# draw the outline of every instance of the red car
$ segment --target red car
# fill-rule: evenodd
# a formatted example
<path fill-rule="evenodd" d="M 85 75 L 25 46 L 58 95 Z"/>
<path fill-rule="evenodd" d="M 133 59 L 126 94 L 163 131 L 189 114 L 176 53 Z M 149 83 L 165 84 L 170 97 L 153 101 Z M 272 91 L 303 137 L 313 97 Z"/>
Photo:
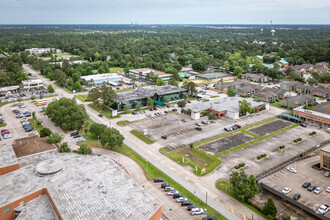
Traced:
<path fill-rule="evenodd" d="M 7 129 L 3 129 L 2 131 L 1 129 L 1 133 L 2 135 L 6 134 L 10 134 L 10 133 Z"/>
<path fill-rule="evenodd" d="M 97 116 L 102 117 L 103 117 L 103 114 L 100 114 Z"/>
<path fill-rule="evenodd" d="M 187 103 L 191 103 L 191 101 L 187 101 Z"/>

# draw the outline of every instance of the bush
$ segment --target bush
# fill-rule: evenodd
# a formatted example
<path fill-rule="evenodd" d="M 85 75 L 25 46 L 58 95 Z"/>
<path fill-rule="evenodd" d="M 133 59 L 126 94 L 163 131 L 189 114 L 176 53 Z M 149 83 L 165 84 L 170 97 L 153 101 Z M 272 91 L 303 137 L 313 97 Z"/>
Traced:
<path fill-rule="evenodd" d="M 316 131 L 311 132 L 314 134 L 316 134 Z"/>
<path fill-rule="evenodd" d="M 302 141 L 302 138 L 298 138 L 297 141 Z"/>
<path fill-rule="evenodd" d="M 85 144 L 82 144 L 79 148 L 78 150 L 74 150 L 73 152 L 80 154 L 81 154 L 85 155 L 90 154 L 92 153 L 92 149 Z"/>
<path fill-rule="evenodd" d="M 257 157 L 258 160 L 262 158 L 267 156 L 267 154 L 263 153 L 265 154 L 262 154 L 258 156 Z"/>
<path fill-rule="evenodd" d="M 239 165 L 240 167 L 244 167 L 245 165 L 245 163 L 240 163 Z"/>
<path fill-rule="evenodd" d="M 294 142 L 297 143 L 298 142 L 295 138 Z"/>
<path fill-rule="evenodd" d="M 236 164 L 235 169 L 239 169 L 240 167 L 241 166 L 237 165 Z"/>
<path fill-rule="evenodd" d="M 285 147 L 285 145 L 281 145 L 280 148 L 280 149 L 284 149 Z"/>
<path fill-rule="evenodd" d="M 257 159 L 261 159 L 263 157 L 261 156 L 257 156 Z"/>
<path fill-rule="evenodd" d="M 70 147 L 69 147 L 67 142 L 64 142 L 58 149 L 59 152 L 62 153 L 67 152 L 71 152 L 71 151 Z"/>
<path fill-rule="evenodd" d="M 52 134 L 50 133 L 52 133 L 50 129 L 46 128 L 42 128 L 40 131 L 40 137 L 48 137 L 48 136 Z"/>
<path fill-rule="evenodd" d="M 37 125 L 41 125 L 41 121 L 37 120 L 36 123 Z"/>

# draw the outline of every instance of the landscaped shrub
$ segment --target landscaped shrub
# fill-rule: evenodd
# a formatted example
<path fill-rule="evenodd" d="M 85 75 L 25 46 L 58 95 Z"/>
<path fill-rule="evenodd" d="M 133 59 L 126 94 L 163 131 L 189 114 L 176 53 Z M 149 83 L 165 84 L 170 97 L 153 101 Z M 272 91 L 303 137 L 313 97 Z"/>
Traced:
<path fill-rule="evenodd" d="M 241 166 L 237 165 L 236 164 L 235 169 L 239 169 L 240 167 Z"/>
<path fill-rule="evenodd" d="M 300 141 L 302 141 L 302 138 L 298 138 L 293 141 L 296 143 Z"/>
<path fill-rule="evenodd" d="M 258 156 L 257 157 L 258 160 L 262 158 L 267 156 L 267 154 L 263 153 L 265 154 L 262 154 Z"/>
<path fill-rule="evenodd" d="M 62 153 L 67 152 L 71 152 L 71 151 L 70 147 L 69 147 L 67 142 L 64 142 L 58 149 L 59 152 Z"/>
<path fill-rule="evenodd" d="M 285 145 L 281 145 L 280 148 L 280 149 L 284 149 L 285 147 Z"/>
<path fill-rule="evenodd" d="M 317 131 L 314 131 L 308 134 L 311 136 L 317 133 L 315 132 Z"/>
<path fill-rule="evenodd" d="M 46 128 L 42 128 L 40 131 L 40 137 L 47 137 L 52 133 L 50 129 Z"/>
<path fill-rule="evenodd" d="M 301 141 L 302 141 L 302 138 L 299 138 L 296 140 Z"/>
<path fill-rule="evenodd" d="M 239 165 L 240 167 L 244 167 L 245 165 L 245 163 L 240 163 Z"/>

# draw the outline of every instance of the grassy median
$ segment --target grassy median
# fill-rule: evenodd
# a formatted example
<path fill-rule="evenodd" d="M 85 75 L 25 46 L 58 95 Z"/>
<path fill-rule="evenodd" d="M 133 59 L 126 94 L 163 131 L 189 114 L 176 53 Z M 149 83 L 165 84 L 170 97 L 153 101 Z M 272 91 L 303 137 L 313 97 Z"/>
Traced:
<path fill-rule="evenodd" d="M 151 144 L 155 142 L 153 141 L 139 132 L 135 130 L 132 130 L 131 133 L 143 141 L 148 144 Z"/>

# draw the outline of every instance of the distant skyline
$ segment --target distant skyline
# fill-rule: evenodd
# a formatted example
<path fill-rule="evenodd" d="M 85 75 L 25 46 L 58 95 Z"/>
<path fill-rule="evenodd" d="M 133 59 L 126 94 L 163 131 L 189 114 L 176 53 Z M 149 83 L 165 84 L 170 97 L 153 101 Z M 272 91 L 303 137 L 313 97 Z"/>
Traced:
<path fill-rule="evenodd" d="M 330 24 L 330 0 L 230 0 L 136 0 L 0 0 L 1 10 L 1 17 L 0 24 L 128 24 L 132 23 L 145 24 L 269 24 L 271 19 L 274 25 L 279 24 Z"/>

